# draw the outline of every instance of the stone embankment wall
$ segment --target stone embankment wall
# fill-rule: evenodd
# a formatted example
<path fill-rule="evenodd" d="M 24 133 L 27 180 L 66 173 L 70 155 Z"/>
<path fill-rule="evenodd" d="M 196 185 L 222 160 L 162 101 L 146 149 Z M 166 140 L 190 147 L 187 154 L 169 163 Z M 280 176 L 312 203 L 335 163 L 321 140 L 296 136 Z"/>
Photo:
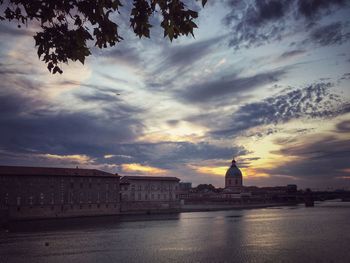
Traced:
<path fill-rule="evenodd" d="M 167 211 L 172 212 L 178 211 L 180 208 L 180 202 L 178 201 L 167 202 L 149 201 L 123 201 L 121 204 L 121 213 L 127 214 L 128 213 L 141 213 L 154 212 L 152 213 L 159 212 L 163 212 Z"/>

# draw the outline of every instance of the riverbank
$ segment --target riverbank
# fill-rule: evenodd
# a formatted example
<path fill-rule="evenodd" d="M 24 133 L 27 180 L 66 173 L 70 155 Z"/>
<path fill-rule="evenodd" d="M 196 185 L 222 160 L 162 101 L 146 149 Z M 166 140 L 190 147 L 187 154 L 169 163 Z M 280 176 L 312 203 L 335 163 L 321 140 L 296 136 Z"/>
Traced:
<path fill-rule="evenodd" d="M 223 204 L 225 205 L 217 204 L 187 204 L 182 206 L 181 208 L 181 212 L 196 212 L 215 211 L 235 210 L 248 209 L 252 209 L 263 208 L 281 206 L 293 206 L 299 204 L 295 202 L 285 202 L 283 203 L 270 203 L 248 204 Z"/>
<path fill-rule="evenodd" d="M 8 229 L 12 225 L 20 225 L 22 230 L 33 223 L 40 225 L 56 225 L 58 226 L 73 223 L 79 225 L 79 222 L 97 222 L 106 220 L 109 221 L 137 221 L 158 220 L 158 217 L 163 220 L 168 218 L 171 219 L 177 218 L 179 214 L 183 213 L 198 212 L 222 211 L 235 210 L 256 209 L 272 207 L 293 206 L 298 204 L 289 202 L 287 203 L 272 203 L 250 204 L 190 204 L 182 205 L 180 209 L 166 210 L 144 210 L 128 212 L 121 212 L 120 214 L 110 215 L 94 215 L 87 216 L 59 218 L 32 218 L 17 220 L 11 220 L 0 225 L 0 229 Z"/>

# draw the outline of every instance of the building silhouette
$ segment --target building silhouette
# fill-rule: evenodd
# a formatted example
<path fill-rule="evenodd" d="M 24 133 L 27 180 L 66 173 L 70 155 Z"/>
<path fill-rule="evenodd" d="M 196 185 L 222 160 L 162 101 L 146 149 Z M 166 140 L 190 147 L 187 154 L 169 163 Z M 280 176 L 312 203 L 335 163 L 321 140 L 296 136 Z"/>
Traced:
<path fill-rule="evenodd" d="M 227 171 L 225 175 L 225 188 L 230 190 L 239 192 L 242 190 L 243 184 L 243 178 L 241 170 L 237 167 L 236 162 L 233 158 L 230 168 Z"/>

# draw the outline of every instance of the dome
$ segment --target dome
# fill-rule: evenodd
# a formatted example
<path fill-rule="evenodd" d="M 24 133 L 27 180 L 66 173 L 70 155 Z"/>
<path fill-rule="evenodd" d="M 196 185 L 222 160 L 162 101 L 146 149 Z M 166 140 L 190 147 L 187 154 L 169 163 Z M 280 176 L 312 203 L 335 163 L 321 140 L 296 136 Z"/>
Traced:
<path fill-rule="evenodd" d="M 225 176 L 228 177 L 242 177 L 242 173 L 239 168 L 235 165 L 232 165 L 227 171 Z"/>
<path fill-rule="evenodd" d="M 235 160 L 232 160 L 232 164 L 230 168 L 227 171 L 225 176 L 228 177 L 242 177 L 242 173 L 238 167 L 237 168 Z"/>

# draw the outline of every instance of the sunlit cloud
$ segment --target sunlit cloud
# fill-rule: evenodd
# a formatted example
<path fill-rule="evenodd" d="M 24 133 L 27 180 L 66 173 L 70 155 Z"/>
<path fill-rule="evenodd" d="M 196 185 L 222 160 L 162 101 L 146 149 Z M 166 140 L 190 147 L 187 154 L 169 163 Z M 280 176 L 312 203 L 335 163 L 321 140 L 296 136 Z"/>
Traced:
<path fill-rule="evenodd" d="M 40 154 L 39 157 L 47 158 L 47 159 L 63 161 L 80 163 L 83 164 L 87 164 L 93 161 L 89 156 L 85 155 L 64 155 L 46 154 Z"/>
<path fill-rule="evenodd" d="M 205 174 L 209 175 L 218 176 L 224 177 L 229 167 L 227 166 L 207 166 L 187 165 L 196 172 L 201 174 Z M 242 172 L 243 178 L 266 177 L 270 177 L 267 173 L 256 170 L 257 169 L 246 167 L 248 168 L 240 168 Z"/>
<path fill-rule="evenodd" d="M 115 155 L 111 154 L 106 154 L 108 155 L 104 155 L 105 160 L 106 159 L 109 159 L 115 157 Z"/>
<path fill-rule="evenodd" d="M 131 163 L 129 164 L 123 164 L 121 165 L 122 169 L 122 171 L 126 172 L 139 173 L 144 173 L 156 175 L 165 174 L 168 172 L 166 170 L 150 166 L 144 165 L 137 163 Z"/>

